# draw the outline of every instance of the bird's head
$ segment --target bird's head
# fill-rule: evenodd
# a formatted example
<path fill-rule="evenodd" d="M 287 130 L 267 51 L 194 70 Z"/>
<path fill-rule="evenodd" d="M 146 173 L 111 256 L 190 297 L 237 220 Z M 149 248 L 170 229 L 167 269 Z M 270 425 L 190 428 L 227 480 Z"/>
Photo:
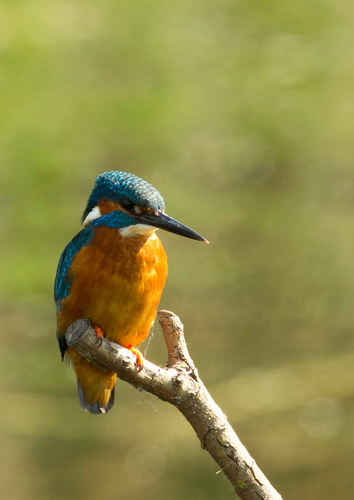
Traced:
<path fill-rule="evenodd" d="M 164 213 L 165 206 L 163 198 L 153 186 L 135 175 L 119 171 L 112 171 L 101 174 L 97 178 L 82 218 L 83 225 L 104 225 L 114 228 L 118 228 L 122 236 L 128 237 L 141 235 L 151 236 L 158 228 L 193 239 L 207 242 L 207 240 L 189 228 Z"/>

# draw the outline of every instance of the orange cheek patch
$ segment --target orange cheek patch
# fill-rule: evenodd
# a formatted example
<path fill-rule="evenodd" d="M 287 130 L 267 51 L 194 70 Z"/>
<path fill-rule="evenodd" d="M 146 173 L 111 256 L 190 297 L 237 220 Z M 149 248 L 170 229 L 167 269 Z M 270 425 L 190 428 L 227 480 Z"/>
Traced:
<path fill-rule="evenodd" d="M 101 215 L 105 215 L 112 212 L 117 210 L 121 210 L 121 208 L 119 204 L 112 201 L 101 201 L 100 203 L 99 201 L 98 207 L 101 214 Z"/>

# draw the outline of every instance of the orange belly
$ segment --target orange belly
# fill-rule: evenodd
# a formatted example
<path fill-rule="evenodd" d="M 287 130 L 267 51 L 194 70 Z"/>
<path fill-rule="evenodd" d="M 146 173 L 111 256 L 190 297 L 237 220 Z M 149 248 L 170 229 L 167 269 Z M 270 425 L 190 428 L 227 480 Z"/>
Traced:
<path fill-rule="evenodd" d="M 121 236 L 118 230 L 100 226 L 95 229 L 93 238 L 89 245 L 82 248 L 75 257 L 70 268 L 70 276 L 72 283 L 69 296 L 63 301 L 62 307 L 58 314 L 58 330 L 60 335 L 65 335 L 66 330 L 76 319 L 87 318 L 93 325 L 101 328 L 106 338 L 125 347 L 138 346 L 148 335 L 154 321 L 167 274 L 167 258 L 159 238 L 154 234 L 150 237 L 141 236 L 127 237 Z M 107 394 L 102 399 L 103 405 L 115 383 L 115 374 L 104 372 L 84 359 L 74 349 L 68 348 L 68 355 L 72 362 L 87 400 L 91 405 L 103 388 Z"/>

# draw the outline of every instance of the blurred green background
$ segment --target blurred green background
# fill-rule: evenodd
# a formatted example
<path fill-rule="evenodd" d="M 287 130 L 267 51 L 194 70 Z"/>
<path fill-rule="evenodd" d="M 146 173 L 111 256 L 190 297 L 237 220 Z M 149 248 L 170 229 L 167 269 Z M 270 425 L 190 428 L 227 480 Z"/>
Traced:
<path fill-rule="evenodd" d="M 80 217 L 97 174 L 110 169 L 130 171 L 152 183 L 164 195 L 167 212 L 210 239 L 209 246 L 159 231 L 169 257 L 170 271 L 160 307 L 174 311 L 184 322 L 189 349 L 204 382 L 265 474 L 287 500 L 352 499 L 354 486 L 354 223 L 354 108 L 353 4 L 348 0 L 307 2 L 206 0 L 170 2 L 158 0 L 3 0 L 0 7 L 1 88 L 0 143 L 0 303 L 2 323 L 0 377 L 0 482 L 3 496 L 13 500 L 176 499 L 198 500 L 235 498 L 234 492 L 176 409 L 121 382 L 117 384 L 116 406 L 107 416 L 97 417 L 80 411 L 73 372 L 61 362 L 56 340 L 52 287 L 60 252 L 80 227 Z M 155 325 L 151 341 L 142 346 L 149 360 L 162 365 L 167 357 L 159 325 Z"/>

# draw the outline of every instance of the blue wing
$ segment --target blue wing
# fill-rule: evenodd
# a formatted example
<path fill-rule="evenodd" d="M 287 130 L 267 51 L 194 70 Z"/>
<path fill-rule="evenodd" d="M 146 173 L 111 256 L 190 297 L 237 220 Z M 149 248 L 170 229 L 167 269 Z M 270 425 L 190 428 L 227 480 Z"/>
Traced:
<path fill-rule="evenodd" d="M 87 245 L 90 241 L 93 235 L 93 228 L 88 226 L 80 231 L 71 241 L 66 247 L 61 255 L 58 265 L 54 288 L 54 296 L 57 310 L 61 310 L 62 301 L 69 295 L 72 279 L 69 274 L 69 270 L 73 259 L 82 247 Z"/>

